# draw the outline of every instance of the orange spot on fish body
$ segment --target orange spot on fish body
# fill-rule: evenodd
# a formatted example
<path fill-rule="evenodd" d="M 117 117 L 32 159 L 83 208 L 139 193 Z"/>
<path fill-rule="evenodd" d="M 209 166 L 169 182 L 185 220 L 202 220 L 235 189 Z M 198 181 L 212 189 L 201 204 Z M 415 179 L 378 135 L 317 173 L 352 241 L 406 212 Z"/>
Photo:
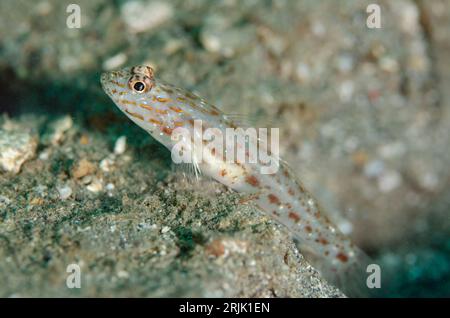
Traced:
<path fill-rule="evenodd" d="M 173 111 L 177 113 L 180 113 L 184 111 L 180 108 L 173 106 L 169 106 L 169 108 Z"/>
<path fill-rule="evenodd" d="M 307 225 L 306 227 L 305 225 L 305 230 L 309 233 L 313 232 L 312 231 L 312 230 L 311 226 Z"/>
<path fill-rule="evenodd" d="M 171 135 L 173 131 L 174 130 L 168 127 L 163 127 L 162 126 L 161 131 L 167 135 Z"/>
<path fill-rule="evenodd" d="M 145 104 L 139 104 L 138 106 L 148 110 L 153 111 L 154 109 L 153 107 Z"/>
<path fill-rule="evenodd" d="M 258 179 L 255 176 L 251 175 L 249 176 L 247 176 L 245 180 L 246 180 L 247 183 L 254 187 L 259 187 L 260 183 Z"/>
<path fill-rule="evenodd" d="M 341 252 L 337 254 L 336 257 L 339 260 L 344 263 L 348 261 L 348 256 L 343 253 L 341 253 Z"/>
<path fill-rule="evenodd" d="M 171 100 L 170 98 L 156 97 L 156 100 L 159 102 L 163 103 L 171 101 Z"/>
<path fill-rule="evenodd" d="M 155 111 L 160 114 L 166 115 L 168 113 L 167 110 L 157 109 Z"/>
<path fill-rule="evenodd" d="M 162 122 L 154 119 L 152 118 L 150 118 L 149 121 L 150 122 L 157 125 L 162 125 Z"/>
<path fill-rule="evenodd" d="M 128 100 L 124 100 L 124 99 L 120 101 L 124 104 L 136 105 L 136 102 Z"/>
<path fill-rule="evenodd" d="M 319 238 L 318 241 L 320 243 L 323 245 L 327 245 L 329 242 L 324 238 Z"/>
<path fill-rule="evenodd" d="M 268 197 L 270 203 L 279 205 L 280 203 L 280 201 L 278 197 L 272 194 L 269 194 Z"/>
<path fill-rule="evenodd" d="M 289 218 L 293 220 L 297 223 L 300 221 L 300 218 L 298 214 L 294 212 L 290 211 L 288 215 Z"/>

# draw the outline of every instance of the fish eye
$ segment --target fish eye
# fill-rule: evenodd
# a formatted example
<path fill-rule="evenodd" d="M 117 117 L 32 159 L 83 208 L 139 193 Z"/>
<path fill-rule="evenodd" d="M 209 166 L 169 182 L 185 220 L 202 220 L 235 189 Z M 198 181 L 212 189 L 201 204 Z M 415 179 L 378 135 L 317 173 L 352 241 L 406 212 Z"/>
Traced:
<path fill-rule="evenodd" d="M 145 87 L 145 84 L 142 82 L 139 81 L 134 83 L 133 88 L 135 91 L 140 92 L 144 91 Z"/>
<path fill-rule="evenodd" d="M 150 78 L 146 76 L 139 74 L 135 74 L 129 79 L 128 84 L 129 88 L 135 92 L 140 94 L 148 91 L 152 89 L 153 84 Z"/>

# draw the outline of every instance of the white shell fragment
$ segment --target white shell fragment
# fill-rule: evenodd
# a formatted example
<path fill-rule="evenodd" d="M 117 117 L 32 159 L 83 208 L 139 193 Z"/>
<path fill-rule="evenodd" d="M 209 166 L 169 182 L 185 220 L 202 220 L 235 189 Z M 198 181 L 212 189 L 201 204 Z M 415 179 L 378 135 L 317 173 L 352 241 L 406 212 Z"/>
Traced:
<path fill-rule="evenodd" d="M 124 153 L 126 150 L 126 136 L 121 136 L 116 140 L 114 148 L 114 152 L 116 155 L 120 155 Z"/>

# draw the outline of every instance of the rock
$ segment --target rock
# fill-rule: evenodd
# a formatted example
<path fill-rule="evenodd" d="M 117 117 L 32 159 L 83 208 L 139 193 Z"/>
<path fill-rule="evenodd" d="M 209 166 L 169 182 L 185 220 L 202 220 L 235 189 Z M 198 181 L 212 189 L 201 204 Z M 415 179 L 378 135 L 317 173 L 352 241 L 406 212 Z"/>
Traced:
<path fill-rule="evenodd" d="M 64 116 L 50 123 L 47 133 L 44 135 L 43 139 L 43 143 L 47 144 L 56 145 L 60 144 L 64 138 L 64 134 L 73 126 L 73 121 L 71 117 L 69 116 Z"/>
<path fill-rule="evenodd" d="M 96 166 L 85 158 L 83 158 L 74 166 L 72 170 L 72 174 L 73 178 L 78 179 L 91 174 L 95 172 L 96 168 Z"/>
<path fill-rule="evenodd" d="M 0 128 L 0 170 L 1 170 L 15 174 L 19 173 L 23 163 L 35 156 L 38 143 L 38 139 L 30 134 L 25 132 L 15 131 L 7 131 Z"/>

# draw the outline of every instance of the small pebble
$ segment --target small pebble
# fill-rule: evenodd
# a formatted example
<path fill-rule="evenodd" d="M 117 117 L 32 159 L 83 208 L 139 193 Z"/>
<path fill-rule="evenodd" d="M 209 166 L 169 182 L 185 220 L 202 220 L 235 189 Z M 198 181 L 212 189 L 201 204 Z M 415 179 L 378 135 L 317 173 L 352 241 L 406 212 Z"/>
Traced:
<path fill-rule="evenodd" d="M 108 157 L 102 160 L 101 159 L 100 165 L 100 169 L 105 172 L 110 172 L 113 168 L 114 164 L 114 160 L 113 157 Z"/>
<path fill-rule="evenodd" d="M 390 73 L 394 73 L 398 71 L 399 70 L 399 66 L 397 62 L 397 61 L 392 58 L 388 57 L 384 56 L 386 57 L 382 57 L 379 62 L 379 65 L 382 70 Z"/>
<path fill-rule="evenodd" d="M 177 40 L 169 40 L 166 44 L 163 49 L 164 53 L 168 55 L 171 55 L 177 52 L 181 49 L 183 48 L 184 44 L 181 40 L 175 39 Z"/>
<path fill-rule="evenodd" d="M 104 70 L 109 71 L 116 69 L 120 67 L 127 62 L 127 55 L 123 53 L 119 53 L 109 58 L 103 62 L 102 67 Z"/>
<path fill-rule="evenodd" d="M 129 277 L 129 273 L 126 271 L 122 270 L 118 272 L 117 275 L 119 278 L 127 278 Z"/>
<path fill-rule="evenodd" d="M 305 63 L 299 63 L 296 68 L 296 74 L 295 72 L 297 79 L 302 83 L 308 83 L 311 77 L 311 71 L 309 66 Z"/>
<path fill-rule="evenodd" d="M 341 101 L 346 102 L 350 101 L 352 99 L 354 91 L 354 85 L 353 81 L 349 80 L 346 80 L 341 83 L 338 90 L 339 98 L 340 96 Z"/>
<path fill-rule="evenodd" d="M 418 7 L 415 3 L 410 3 L 406 1 L 399 1 L 395 6 L 395 11 L 400 15 L 400 19 L 399 19 L 401 30 L 405 33 L 410 35 L 414 35 L 418 33 L 420 29 L 420 24 L 419 17 L 420 13 Z"/>
<path fill-rule="evenodd" d="M 401 185 L 402 181 L 401 175 L 396 171 L 392 170 L 393 171 L 388 171 L 384 173 L 379 177 L 378 182 L 378 187 L 381 192 L 389 192 L 395 189 L 399 186 Z"/>
<path fill-rule="evenodd" d="M 81 182 L 82 184 L 87 185 L 91 183 L 93 178 L 93 176 L 91 175 L 88 175 L 84 176 L 82 179 L 81 177 Z"/>
<path fill-rule="evenodd" d="M 120 155 L 124 153 L 126 150 L 126 136 L 121 136 L 116 140 L 114 148 L 114 152 L 116 155 Z"/>
<path fill-rule="evenodd" d="M 38 157 L 40 160 L 45 161 L 49 159 L 50 155 L 50 151 L 49 150 L 45 150 L 41 152 Z"/>
<path fill-rule="evenodd" d="M 90 141 L 88 136 L 84 134 L 84 136 L 83 134 L 80 138 L 80 144 L 84 145 L 88 145 Z"/>
<path fill-rule="evenodd" d="M 103 188 L 103 184 L 101 180 L 97 178 L 94 178 L 93 180 L 86 188 L 90 191 L 94 193 L 100 192 Z"/>
<path fill-rule="evenodd" d="M 168 232 L 169 230 L 170 232 L 170 227 L 166 226 L 165 226 L 161 229 L 161 233 L 164 234 Z"/>
<path fill-rule="evenodd" d="M 72 191 L 71 187 L 67 185 L 64 185 L 59 187 L 58 186 L 57 190 L 59 193 L 59 195 L 62 200 L 66 200 L 67 199 L 71 196 L 72 192 Z"/>
<path fill-rule="evenodd" d="M 79 179 L 91 174 L 95 172 L 96 168 L 94 164 L 93 164 L 89 161 L 87 159 L 83 158 L 76 164 L 72 170 L 72 175 L 75 179 Z"/>
<path fill-rule="evenodd" d="M 161 1 L 129 1 L 122 5 L 121 10 L 121 16 L 129 30 L 134 33 L 138 33 L 151 30 L 168 21 L 173 17 L 174 13 L 172 5 Z"/>

